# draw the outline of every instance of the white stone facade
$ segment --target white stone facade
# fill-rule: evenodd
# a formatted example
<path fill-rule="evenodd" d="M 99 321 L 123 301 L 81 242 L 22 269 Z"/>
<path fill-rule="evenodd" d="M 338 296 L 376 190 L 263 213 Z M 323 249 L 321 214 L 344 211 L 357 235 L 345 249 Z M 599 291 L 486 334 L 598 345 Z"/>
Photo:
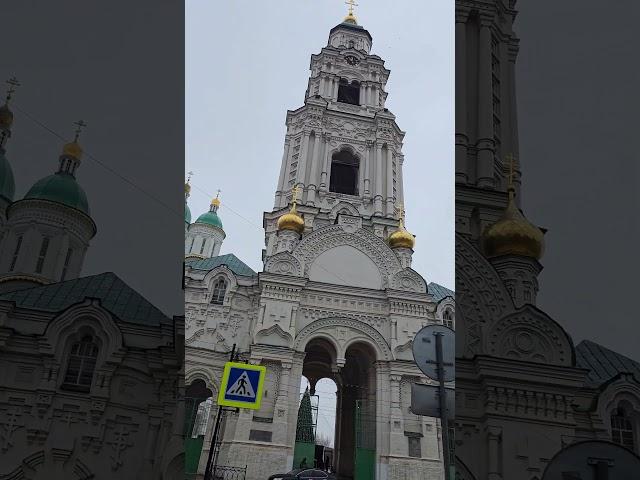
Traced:
<path fill-rule="evenodd" d="M 260 274 L 240 273 L 234 261 L 213 259 L 186 263 L 186 385 L 202 379 L 216 398 L 223 365 L 233 344 L 249 362 L 268 366 L 262 408 L 258 411 L 242 410 L 226 419 L 219 461 L 224 465 L 248 466 L 247 480 L 260 480 L 274 473 L 288 471 L 293 465 L 301 375 L 307 376 L 313 389 L 320 378 L 331 377 L 339 387 L 335 446 L 338 474 L 352 477 L 356 443 L 353 419 L 356 405 L 370 421 L 375 453 L 373 471 L 376 480 L 399 479 L 418 480 L 442 478 L 442 452 L 438 420 L 414 415 L 410 411 L 410 386 L 412 382 L 429 383 L 414 364 L 410 346 L 415 333 L 429 323 L 442 323 L 445 310 L 452 323 L 454 307 L 452 298 L 433 298 L 423 277 L 411 268 L 411 248 L 391 249 L 386 239 L 398 228 L 399 208 L 402 203 L 402 132 L 384 105 L 387 94 L 384 89 L 389 73 L 380 57 L 370 54 L 371 36 L 361 27 L 346 22 L 332 29 L 328 45 L 311 58 L 311 75 L 304 106 L 288 113 L 284 151 L 273 211 L 264 213 L 265 238 L 264 269 Z M 293 187 L 299 187 L 297 210 L 306 225 L 302 234 L 277 228 L 277 219 L 288 211 Z M 345 95 L 357 94 L 356 103 L 347 103 L 339 90 L 340 81 L 351 88 Z M 227 289 L 221 304 L 214 288 L 224 283 Z M 202 475 L 209 447 L 205 441 L 199 471 Z M 341 167 L 347 177 L 336 178 Z M 211 434 L 213 414 L 205 438 Z"/>
<path fill-rule="evenodd" d="M 511 254 L 486 258 L 481 247 L 482 232 L 499 218 L 507 205 L 508 154 L 518 155 L 515 85 L 515 64 L 519 41 L 512 28 L 515 17 L 514 2 L 503 0 L 482 1 L 456 0 L 456 323 L 456 444 L 457 480 L 539 480 L 552 457 L 573 442 L 589 439 L 612 439 L 619 444 L 622 435 L 627 434 L 627 446 L 640 453 L 640 365 L 592 342 L 583 342 L 576 346 L 561 325 L 536 306 L 538 279 L 542 266 L 535 258 Z M 516 162 L 515 187 L 519 190 L 520 176 Z"/>

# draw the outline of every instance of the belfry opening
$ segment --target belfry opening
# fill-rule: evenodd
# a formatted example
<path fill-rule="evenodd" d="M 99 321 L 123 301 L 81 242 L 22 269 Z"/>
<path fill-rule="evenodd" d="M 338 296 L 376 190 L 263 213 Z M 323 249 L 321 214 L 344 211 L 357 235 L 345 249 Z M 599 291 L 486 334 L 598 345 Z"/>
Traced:
<path fill-rule="evenodd" d="M 372 346 L 363 342 L 355 342 L 347 348 L 344 359 L 338 359 L 336 350 L 331 341 L 321 337 L 312 339 L 306 346 L 302 375 L 308 380 L 308 387 L 302 391 L 297 420 L 294 460 L 294 467 L 315 467 L 334 472 L 339 479 L 352 480 L 375 478 L 376 429 L 376 356 Z M 333 448 L 326 448 L 318 433 L 318 424 L 326 413 L 335 418 L 333 433 Z M 320 401 L 332 393 L 326 387 L 329 378 L 335 386 L 335 409 L 331 412 L 326 407 L 327 401 Z M 322 390 L 317 387 L 320 383 L 324 384 Z"/>

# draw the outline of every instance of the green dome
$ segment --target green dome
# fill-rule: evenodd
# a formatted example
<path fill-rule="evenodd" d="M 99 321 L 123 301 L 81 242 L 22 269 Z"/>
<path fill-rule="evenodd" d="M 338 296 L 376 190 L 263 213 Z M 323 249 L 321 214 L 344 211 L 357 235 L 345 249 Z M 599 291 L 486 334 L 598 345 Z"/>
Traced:
<path fill-rule="evenodd" d="M 10 202 L 14 201 L 15 187 L 15 182 L 13 172 L 10 164 L 6 157 L 5 157 L 3 149 L 0 148 L 0 196 L 3 197 Z"/>
<path fill-rule="evenodd" d="M 47 200 L 63 204 L 81 211 L 90 216 L 88 201 L 84 191 L 73 176 L 69 174 L 60 172 L 44 178 L 35 183 L 23 198 L 28 199 L 36 199 Z"/>
<path fill-rule="evenodd" d="M 217 213 L 212 211 L 209 211 L 199 216 L 195 223 L 202 223 L 207 224 L 218 227 L 218 228 L 222 229 L 223 227 L 222 223 Z"/>
<path fill-rule="evenodd" d="M 190 209 L 187 203 L 185 201 L 185 223 L 190 224 L 191 222 L 191 218 L 192 218 Z"/>

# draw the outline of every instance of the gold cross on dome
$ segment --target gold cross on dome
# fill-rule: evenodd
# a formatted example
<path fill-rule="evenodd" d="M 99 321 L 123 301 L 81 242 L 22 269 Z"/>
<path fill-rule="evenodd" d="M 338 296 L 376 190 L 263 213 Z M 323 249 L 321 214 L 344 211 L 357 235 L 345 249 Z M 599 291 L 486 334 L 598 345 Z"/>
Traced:
<path fill-rule="evenodd" d="M 83 128 L 87 126 L 87 125 L 83 120 L 79 120 L 79 121 L 73 123 L 77 126 L 75 133 L 75 137 L 74 141 L 77 141 L 81 132 Z"/>
<path fill-rule="evenodd" d="M 20 84 L 15 76 L 13 76 L 8 80 L 6 82 L 9 86 L 8 91 L 7 89 L 6 102 L 7 102 L 12 98 L 12 94 L 16 91 L 16 88 L 20 86 Z"/>
<path fill-rule="evenodd" d="M 345 3 L 345 4 L 349 5 L 349 9 L 348 14 L 351 16 L 353 16 L 353 7 L 358 5 L 359 4 L 355 3 L 355 0 L 346 0 Z"/>
<path fill-rule="evenodd" d="M 505 158 L 509 163 L 508 187 L 513 187 L 514 173 L 514 167 L 515 159 L 514 154 L 511 153 L 507 154 Z"/>
<path fill-rule="evenodd" d="M 295 208 L 297 201 L 297 197 L 299 190 L 299 189 L 298 185 L 295 185 L 292 189 L 292 204 L 293 208 Z"/>
<path fill-rule="evenodd" d="M 394 209 L 396 210 L 399 217 L 400 227 L 404 226 L 405 211 L 403 206 L 404 205 L 400 204 Z"/>

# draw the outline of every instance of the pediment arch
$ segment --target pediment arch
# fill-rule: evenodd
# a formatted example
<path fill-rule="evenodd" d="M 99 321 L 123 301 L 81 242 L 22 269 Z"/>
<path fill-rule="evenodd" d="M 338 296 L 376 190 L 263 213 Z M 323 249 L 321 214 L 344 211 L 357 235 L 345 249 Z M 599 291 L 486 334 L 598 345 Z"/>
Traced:
<path fill-rule="evenodd" d="M 308 277 L 312 265 L 317 258 L 325 252 L 336 247 L 348 246 L 355 249 L 367 257 L 376 267 L 380 273 L 382 289 L 388 288 L 390 276 L 403 269 L 397 257 L 387 244 L 373 234 L 365 230 L 361 229 L 353 233 L 348 233 L 340 225 L 330 225 L 314 231 L 305 237 L 292 253 L 301 263 L 303 267 L 303 275 Z"/>

